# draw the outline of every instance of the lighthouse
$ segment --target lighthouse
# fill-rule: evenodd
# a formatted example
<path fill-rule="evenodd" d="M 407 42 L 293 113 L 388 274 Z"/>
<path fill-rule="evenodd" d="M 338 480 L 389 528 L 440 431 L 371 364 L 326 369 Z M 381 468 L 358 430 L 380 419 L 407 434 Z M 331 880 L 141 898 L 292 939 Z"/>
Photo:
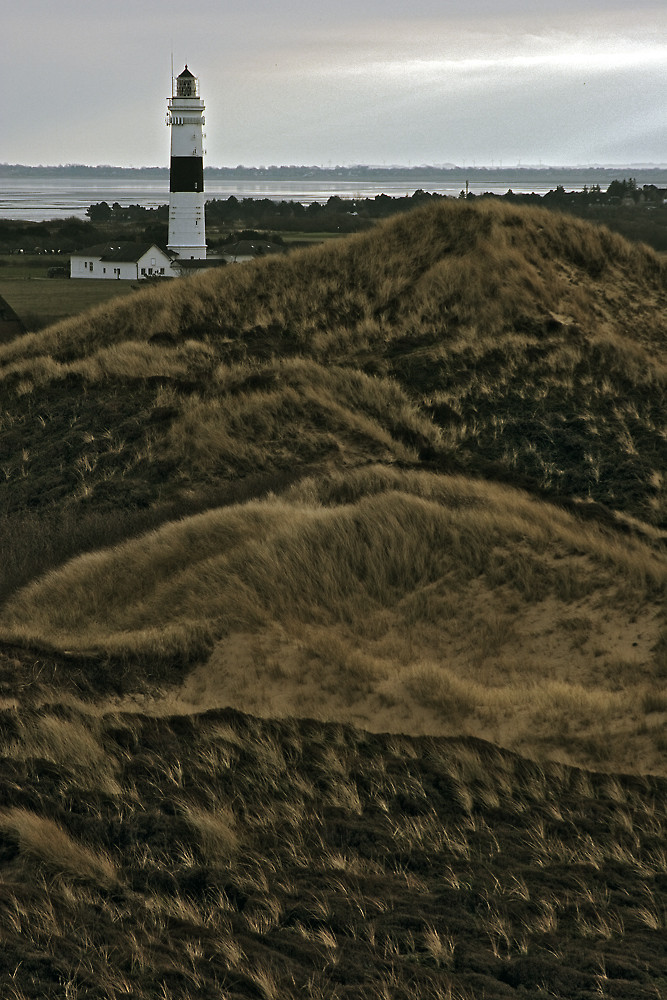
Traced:
<path fill-rule="evenodd" d="M 204 192 L 203 175 L 204 103 L 199 97 L 198 79 L 186 67 L 172 84 L 172 94 L 168 101 L 167 124 L 171 130 L 170 186 L 168 248 L 182 259 L 206 259 Z"/>

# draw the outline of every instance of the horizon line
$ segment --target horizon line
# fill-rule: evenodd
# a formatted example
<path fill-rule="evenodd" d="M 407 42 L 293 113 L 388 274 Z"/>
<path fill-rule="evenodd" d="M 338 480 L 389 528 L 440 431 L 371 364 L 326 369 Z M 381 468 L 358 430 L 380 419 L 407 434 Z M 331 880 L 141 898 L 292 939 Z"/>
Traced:
<path fill-rule="evenodd" d="M 206 165 L 204 170 L 247 170 L 258 171 L 307 169 L 328 172 L 338 170 L 394 170 L 417 171 L 421 170 L 456 171 L 491 171 L 495 172 L 513 170 L 550 171 L 555 170 L 610 170 L 627 169 L 662 170 L 667 169 L 667 163 L 642 162 L 555 164 L 525 164 L 520 162 L 515 164 L 431 164 L 425 163 L 416 165 L 395 163 L 390 164 L 358 163 L 327 165 L 309 163 L 295 164 L 266 164 Z M 169 171 L 169 165 L 148 164 L 136 165 L 75 163 L 55 164 L 31 164 L 2 162 L 0 168 L 35 170 L 36 169 L 59 170 L 75 169 L 144 171 L 151 170 Z"/>

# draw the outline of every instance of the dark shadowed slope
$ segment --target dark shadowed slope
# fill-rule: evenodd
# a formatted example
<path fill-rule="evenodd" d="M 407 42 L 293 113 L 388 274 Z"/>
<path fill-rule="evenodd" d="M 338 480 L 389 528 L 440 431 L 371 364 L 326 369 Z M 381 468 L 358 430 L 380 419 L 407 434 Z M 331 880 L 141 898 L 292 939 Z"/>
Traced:
<path fill-rule="evenodd" d="M 665 468 L 666 274 L 655 255 L 605 231 L 563 216 L 493 204 L 446 203 L 409 214 L 358 237 L 250 266 L 233 268 L 155 290 L 0 348 L 0 370 L 6 407 L 3 430 L 6 503 L 12 507 L 149 505 L 201 492 L 212 483 L 260 472 L 270 476 L 330 460 L 337 464 L 371 460 L 423 462 L 509 480 L 562 497 L 592 501 L 665 530 Z"/>
<path fill-rule="evenodd" d="M 555 765 L 540 766 L 480 742 L 373 735 L 348 727 L 303 721 L 267 722 L 227 711 L 162 719 L 115 713 L 102 717 L 62 708 L 0 714 L 0 936 L 0 994 L 13 1000 L 131 997 L 135 1000 L 297 1000 L 513 1000 L 528 996 L 537 1000 L 653 1000 L 667 991 L 665 813 L 665 780 L 601 775 Z"/>

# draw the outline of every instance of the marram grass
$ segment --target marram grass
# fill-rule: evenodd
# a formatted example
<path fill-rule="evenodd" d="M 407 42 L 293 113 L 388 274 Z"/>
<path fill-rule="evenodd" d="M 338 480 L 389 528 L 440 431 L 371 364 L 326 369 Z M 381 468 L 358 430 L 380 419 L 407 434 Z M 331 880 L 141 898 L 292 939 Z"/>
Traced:
<path fill-rule="evenodd" d="M 119 785 L 114 795 L 71 783 L 67 766 L 46 771 L 29 742 L 16 741 L 11 768 L 0 758 L 4 778 L 23 768 L 23 788 L 3 781 L 7 804 L 0 812 L 3 876 L 0 888 L 0 992 L 12 1000 L 59 1000 L 64 997 L 194 1000 L 198 997 L 381 1000 L 473 1000 L 516 992 L 565 1000 L 575 996 L 619 995 L 634 1000 L 663 992 L 667 979 L 665 952 L 665 779 L 591 773 L 559 764 L 531 762 L 478 741 L 374 735 L 349 727 L 296 720 L 269 722 L 228 711 L 165 719 L 111 712 L 92 720 L 85 712 L 69 710 L 69 720 L 98 744 L 97 757 L 108 756 Z M 61 706 L 26 713 L 26 722 L 64 712 Z M 2 732 L 11 727 L 12 713 L 1 713 Z M 47 808 L 45 777 L 51 782 Z"/>
<path fill-rule="evenodd" d="M 181 676 L 180 686 L 147 702 L 155 712 L 190 711 L 227 704 L 264 715 L 303 714 L 354 721 L 364 727 L 481 735 L 500 743 L 583 761 L 629 766 L 637 755 L 652 769 L 661 770 L 661 638 L 666 630 L 667 560 L 649 544 L 612 535 L 511 488 L 440 475 L 374 468 L 304 481 L 282 496 L 213 510 L 169 525 L 116 547 L 81 556 L 19 591 L 3 608 L 0 636 L 7 642 L 132 664 L 137 676 Z"/>
<path fill-rule="evenodd" d="M 520 483 L 553 496 L 591 500 L 616 514 L 661 530 L 667 515 L 665 448 L 667 389 L 665 268 L 655 254 L 597 227 L 557 214 L 484 202 L 473 205 L 447 202 L 395 218 L 362 235 L 244 267 L 230 267 L 155 289 L 0 346 L 0 384 L 5 402 L 0 430 L 7 443 L 0 482 L 0 502 L 9 508 L 82 507 L 152 505 L 198 495 L 213 483 L 255 474 L 278 475 L 324 463 L 359 464 L 366 461 L 427 462 Z"/>
<path fill-rule="evenodd" d="M 664 531 L 667 523 L 665 269 L 654 253 L 564 216 L 485 203 L 447 202 L 392 221 L 349 241 L 164 285 L 0 347 L 0 494 L 3 601 L 0 624 L 0 995 L 16 1000 L 194 999 L 477 1000 L 482 996 L 614 997 L 638 1000 L 667 993 L 665 949 L 667 647 Z"/>
<path fill-rule="evenodd" d="M 667 581 L 666 559 L 640 543 L 621 543 L 511 489 L 455 480 L 452 488 L 443 477 L 394 475 L 383 491 L 358 498 L 355 503 L 327 506 L 273 499 L 215 510 L 166 526 L 135 541 L 79 557 L 19 592 L 4 608 L 0 620 L 4 638 L 82 651 L 152 652 L 159 632 L 161 655 L 187 647 L 188 635 L 206 633 L 212 641 L 234 629 L 249 628 L 298 617 L 306 621 L 344 621 L 379 607 L 390 608 L 416 588 L 447 579 L 460 586 L 478 577 L 490 576 L 494 586 L 508 585 L 525 602 L 551 595 L 585 597 L 599 589 L 622 593 L 631 588 L 636 598 L 658 602 L 664 598 Z M 556 563 L 547 557 L 556 548 L 562 556 Z"/>

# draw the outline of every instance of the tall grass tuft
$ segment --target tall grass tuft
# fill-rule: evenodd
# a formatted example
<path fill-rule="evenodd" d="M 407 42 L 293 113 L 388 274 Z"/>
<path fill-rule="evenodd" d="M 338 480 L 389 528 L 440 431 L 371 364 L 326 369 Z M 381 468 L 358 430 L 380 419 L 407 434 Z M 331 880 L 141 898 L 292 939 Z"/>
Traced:
<path fill-rule="evenodd" d="M 114 883 L 116 876 L 116 866 L 107 851 L 87 846 L 76 841 L 57 823 L 49 818 L 38 815 L 27 809 L 15 807 L 0 811 L 0 830 L 17 836 L 20 852 L 28 864 L 36 862 L 52 874 L 62 874 L 70 878 L 81 878 L 104 884 Z"/>

